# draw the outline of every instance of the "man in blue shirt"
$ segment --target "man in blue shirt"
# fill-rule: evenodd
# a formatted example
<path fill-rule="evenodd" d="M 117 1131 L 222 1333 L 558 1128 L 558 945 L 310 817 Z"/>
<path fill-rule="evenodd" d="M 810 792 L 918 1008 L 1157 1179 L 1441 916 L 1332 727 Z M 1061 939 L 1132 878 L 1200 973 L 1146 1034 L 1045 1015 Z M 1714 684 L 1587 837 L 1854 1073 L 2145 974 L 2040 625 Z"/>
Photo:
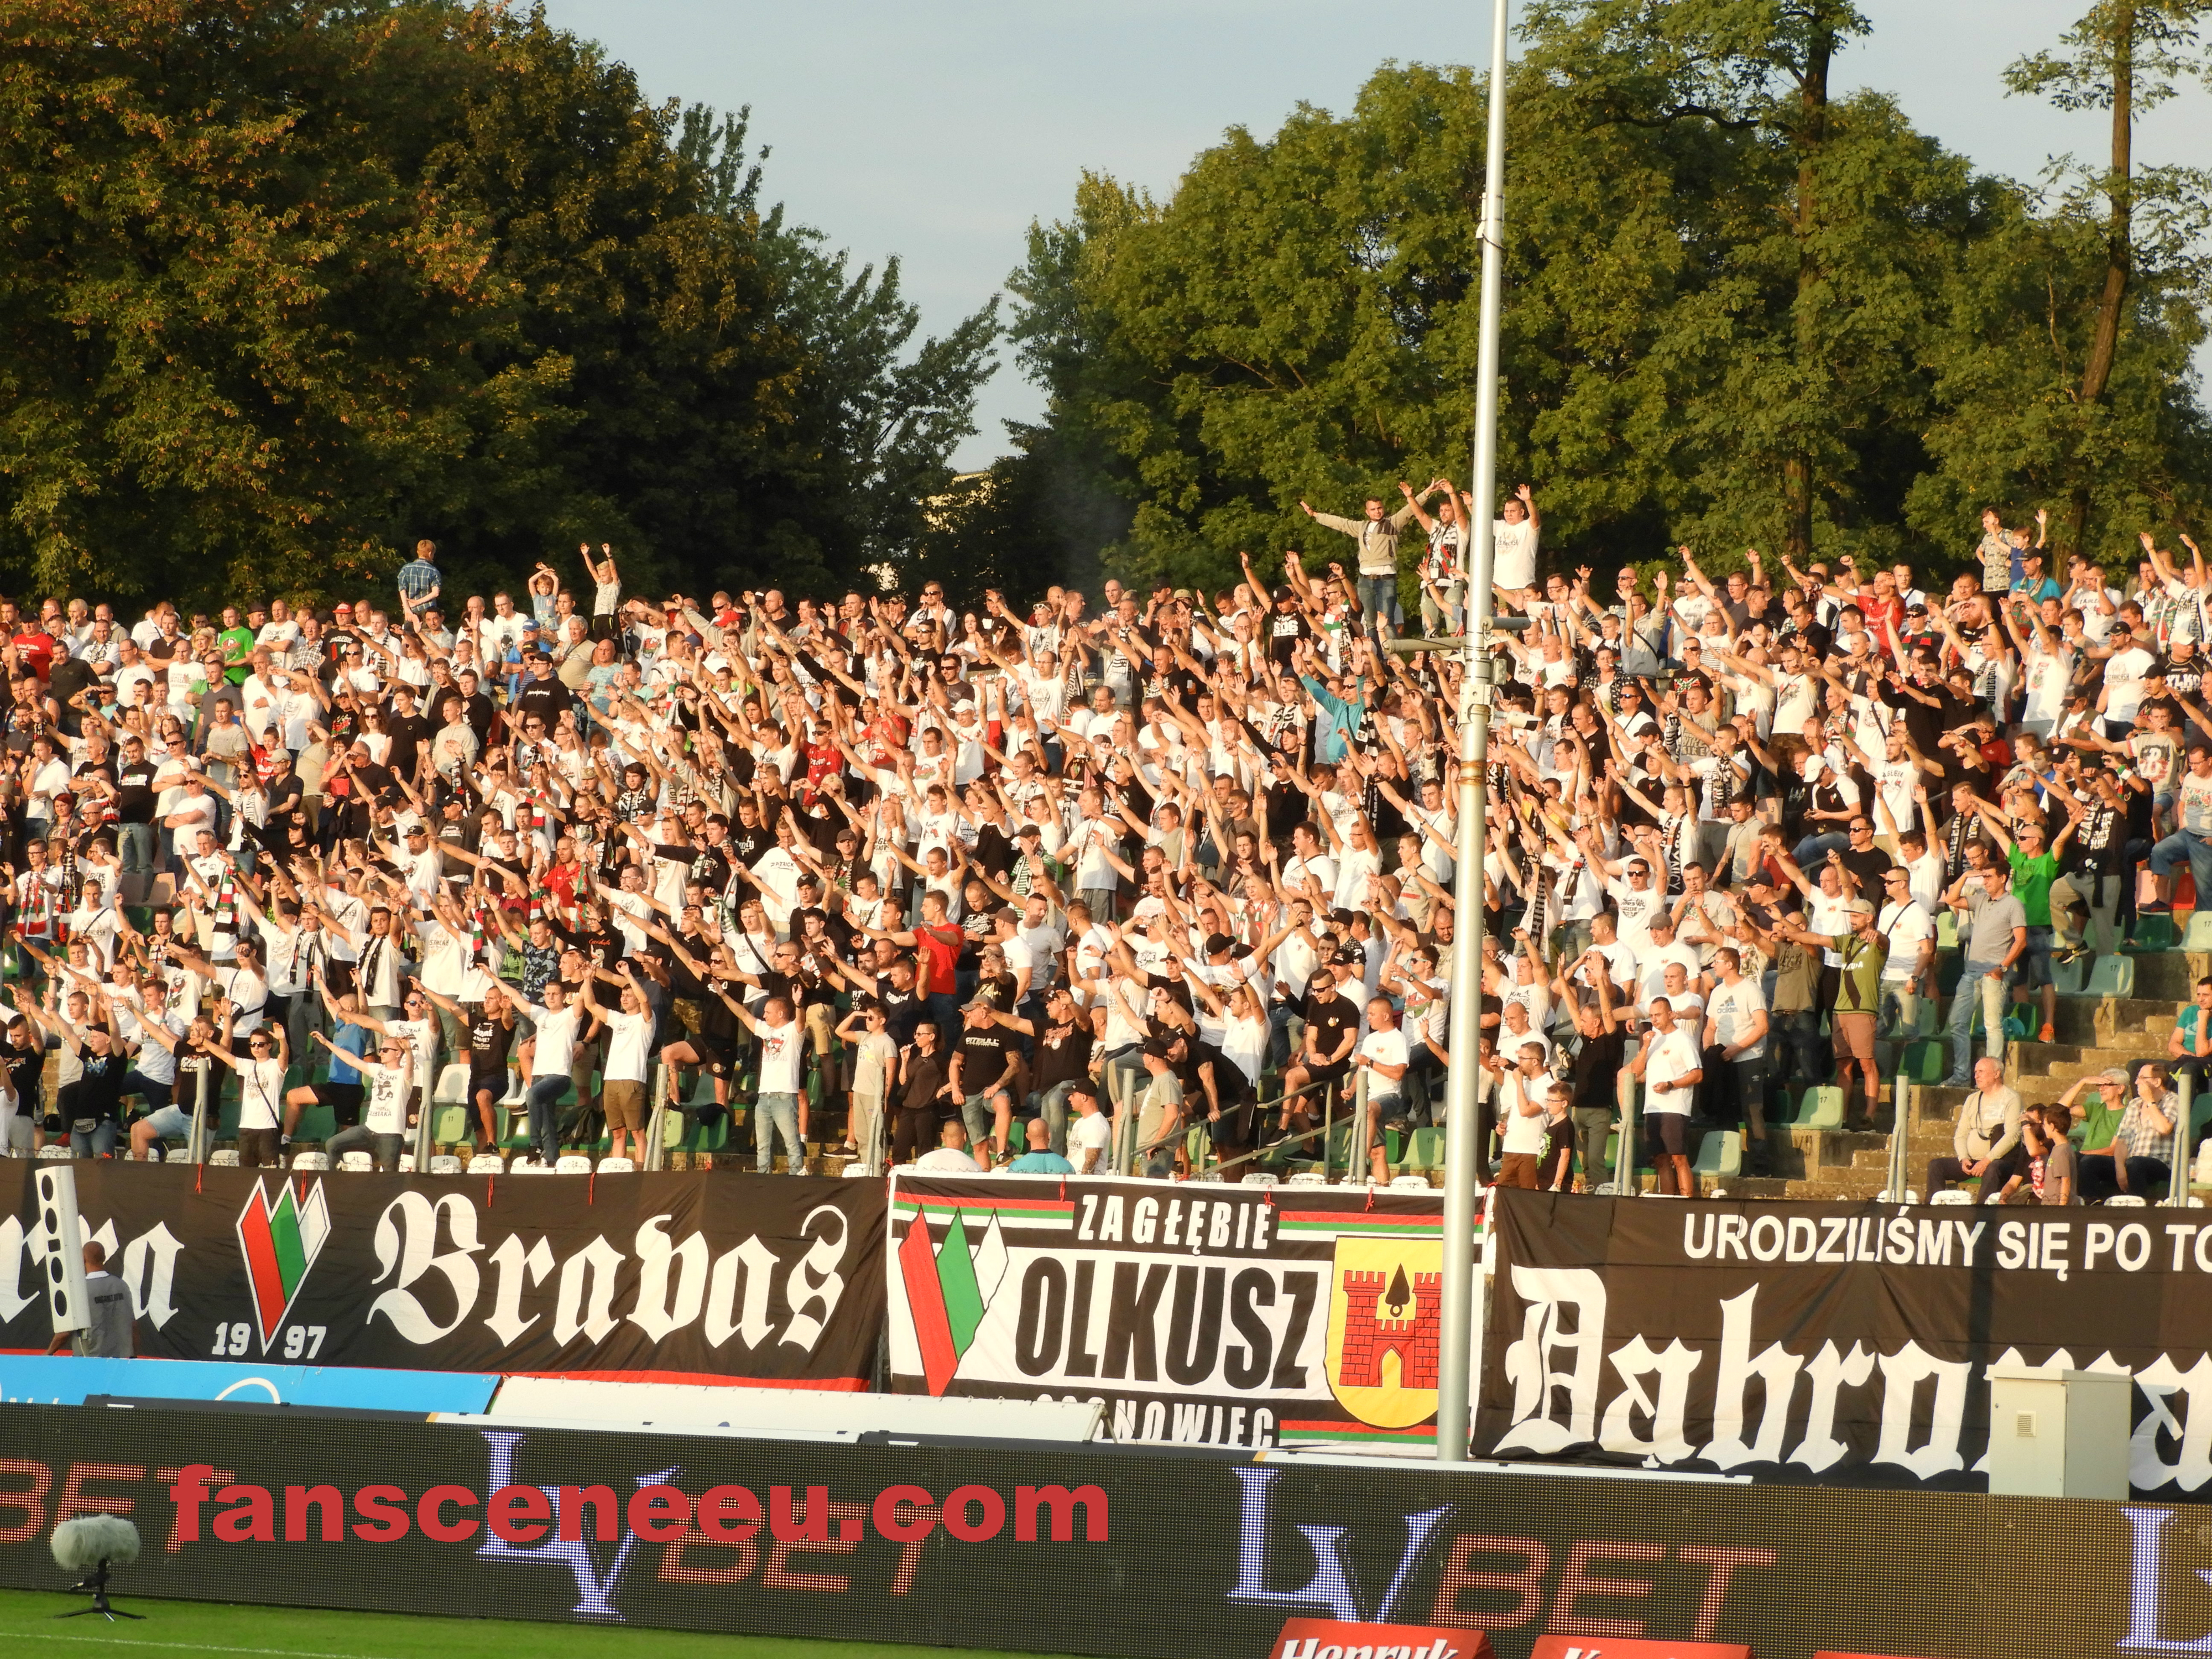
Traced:
<path fill-rule="evenodd" d="M 1028 1121 L 1025 1133 L 1028 1150 L 1008 1166 L 1011 1173 L 1065 1175 L 1074 1173 L 1073 1166 L 1066 1158 L 1050 1151 L 1050 1127 L 1042 1116 Z"/>
<path fill-rule="evenodd" d="M 434 542 L 423 538 L 416 543 L 414 558 L 398 571 L 397 583 L 404 617 L 410 623 L 418 618 L 422 611 L 437 600 L 441 592 L 441 577 L 433 560 L 435 550 Z"/>

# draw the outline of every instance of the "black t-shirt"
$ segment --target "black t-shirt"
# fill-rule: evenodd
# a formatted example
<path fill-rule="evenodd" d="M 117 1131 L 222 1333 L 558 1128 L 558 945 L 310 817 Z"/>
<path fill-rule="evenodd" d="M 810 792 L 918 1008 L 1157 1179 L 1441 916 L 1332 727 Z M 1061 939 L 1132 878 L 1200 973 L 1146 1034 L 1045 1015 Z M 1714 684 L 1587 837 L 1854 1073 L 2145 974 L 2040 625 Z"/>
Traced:
<path fill-rule="evenodd" d="M 998 1081 L 1005 1071 L 1008 1034 L 994 1024 L 980 1027 L 963 1027 L 957 1049 L 963 1058 L 961 1087 L 964 1093 L 973 1095 Z"/>
<path fill-rule="evenodd" d="M 1891 855 L 1879 848 L 1871 845 L 1864 848 L 1846 848 L 1838 854 L 1842 866 L 1851 872 L 1859 880 L 1858 892 L 1862 897 L 1875 898 L 1881 893 L 1882 874 L 1895 866 Z"/>
<path fill-rule="evenodd" d="M 515 1026 L 486 1016 L 479 1016 L 471 1024 L 469 1036 L 470 1068 L 471 1079 L 496 1078 L 504 1082 L 507 1057 L 514 1041 Z"/>
<path fill-rule="evenodd" d="M 383 727 L 392 740 L 386 763 L 390 770 L 400 776 L 412 778 L 416 773 L 419 754 L 435 730 L 431 722 L 419 714 L 404 715 L 386 712 Z"/>
<path fill-rule="evenodd" d="M 1334 991 L 1326 999 L 1309 992 L 1304 1000 L 1304 1018 L 1313 1037 L 1313 1048 L 1323 1064 L 1344 1045 L 1346 1034 L 1356 1031 L 1360 1015 L 1352 1000 Z M 1348 1060 L 1351 1048 L 1345 1047 L 1344 1060 Z"/>
<path fill-rule="evenodd" d="M 151 786 L 157 769 L 150 763 L 143 759 L 135 763 L 123 763 L 115 774 L 118 792 L 117 805 L 118 819 L 125 823 L 149 824 L 153 822 L 157 796 Z"/>
<path fill-rule="evenodd" d="M 1067 1081 L 1086 1076 L 1095 1037 L 1090 1029 L 1079 1020 L 1067 1027 L 1047 1026 L 1036 1040 L 1032 1086 L 1040 1092 Z"/>
<path fill-rule="evenodd" d="M 940 1104 L 936 1097 L 947 1080 L 947 1060 L 942 1049 L 925 1057 L 916 1047 L 906 1059 L 907 1079 L 901 1088 L 900 1104 L 902 1109 L 933 1109 Z"/>
<path fill-rule="evenodd" d="M 1625 1066 L 1626 1036 L 1618 1028 L 1583 1040 L 1572 1062 L 1572 1107 L 1612 1109 L 1617 1102 L 1617 1077 Z"/>
<path fill-rule="evenodd" d="M 902 1049 L 913 1042 L 915 1028 L 926 1019 L 928 1006 L 910 989 L 903 991 L 895 988 L 886 978 L 878 981 L 875 992 L 886 1012 L 886 1031 Z"/>
<path fill-rule="evenodd" d="M 68 1114 L 73 1121 L 119 1119 L 124 1077 L 129 1067 L 129 1058 L 118 1047 L 104 1055 L 94 1054 L 88 1046 L 82 1054 L 82 1074 L 71 1093 Z"/>

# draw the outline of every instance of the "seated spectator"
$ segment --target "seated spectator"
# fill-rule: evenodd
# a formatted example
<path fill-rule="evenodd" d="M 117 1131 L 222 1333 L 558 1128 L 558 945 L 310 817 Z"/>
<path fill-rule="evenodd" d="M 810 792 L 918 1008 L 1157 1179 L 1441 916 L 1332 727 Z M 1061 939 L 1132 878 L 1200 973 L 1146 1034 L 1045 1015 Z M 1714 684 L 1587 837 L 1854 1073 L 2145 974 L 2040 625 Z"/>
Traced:
<path fill-rule="evenodd" d="M 939 1146 L 915 1159 L 914 1168 L 919 1170 L 953 1172 L 981 1173 L 981 1167 L 967 1150 L 968 1138 L 965 1125 L 957 1117 L 946 1119 L 940 1128 Z"/>
<path fill-rule="evenodd" d="M 1992 1202 L 2020 1171 L 2023 1104 L 2018 1092 L 2002 1083 L 2002 1066 L 1998 1061 L 1985 1056 L 1975 1063 L 1973 1088 L 1954 1118 L 1953 1157 L 1930 1159 L 1926 1173 L 1929 1198 L 1966 1178 L 1979 1179 L 1979 1202 Z"/>
<path fill-rule="evenodd" d="M 1024 1130 L 1027 1150 L 1007 1166 L 1011 1173 L 1064 1175 L 1075 1173 L 1074 1167 L 1066 1158 L 1051 1150 L 1051 1127 L 1042 1117 L 1028 1119 Z"/>
<path fill-rule="evenodd" d="M 2084 1201 L 2095 1202 L 2122 1194 L 2131 1194 L 2155 1204 L 2166 1195 L 2171 1174 L 2170 1158 L 2179 1103 L 2163 1066 L 2147 1061 L 2136 1072 L 2135 1088 L 2107 1144 L 2081 1152 L 2081 1189 Z"/>

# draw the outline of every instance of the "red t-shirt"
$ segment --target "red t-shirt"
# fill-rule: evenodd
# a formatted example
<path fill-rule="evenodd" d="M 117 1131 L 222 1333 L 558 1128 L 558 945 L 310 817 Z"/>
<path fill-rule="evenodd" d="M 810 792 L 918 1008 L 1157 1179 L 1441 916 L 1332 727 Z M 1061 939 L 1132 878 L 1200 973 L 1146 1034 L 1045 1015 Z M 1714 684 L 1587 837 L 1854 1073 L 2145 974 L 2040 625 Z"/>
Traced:
<path fill-rule="evenodd" d="M 50 635 L 37 628 L 31 628 L 13 635 L 13 641 L 20 659 L 33 671 L 42 683 L 49 679 L 56 647 L 55 642 Z"/>
<path fill-rule="evenodd" d="M 917 988 L 921 994 L 950 994 L 955 985 L 957 958 L 965 939 L 960 927 L 950 924 L 940 929 L 920 927 L 915 930 L 924 970 Z"/>

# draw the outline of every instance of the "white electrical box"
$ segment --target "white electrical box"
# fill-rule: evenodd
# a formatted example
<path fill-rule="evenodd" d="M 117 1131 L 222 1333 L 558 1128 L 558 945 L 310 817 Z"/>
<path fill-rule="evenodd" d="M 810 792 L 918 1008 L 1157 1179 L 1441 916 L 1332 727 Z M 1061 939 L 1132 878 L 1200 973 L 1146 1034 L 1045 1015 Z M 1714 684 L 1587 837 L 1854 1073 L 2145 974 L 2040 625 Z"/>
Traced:
<path fill-rule="evenodd" d="M 2052 1373 L 2019 1369 L 1990 1372 L 1990 1421 L 1988 1458 L 1989 1491 L 1993 1494 L 2125 1501 L 2130 1497 L 2129 1468 L 2133 1382 L 2129 1377 L 2075 1370 Z"/>

